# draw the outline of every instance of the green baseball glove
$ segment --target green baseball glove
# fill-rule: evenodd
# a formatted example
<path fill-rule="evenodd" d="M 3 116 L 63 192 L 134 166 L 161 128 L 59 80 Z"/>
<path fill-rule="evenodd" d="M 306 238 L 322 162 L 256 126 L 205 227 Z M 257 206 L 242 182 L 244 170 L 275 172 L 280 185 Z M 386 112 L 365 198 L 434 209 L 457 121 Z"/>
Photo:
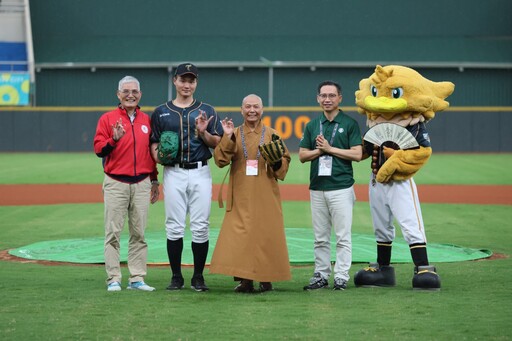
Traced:
<path fill-rule="evenodd" d="M 179 150 L 179 136 L 176 132 L 170 131 L 165 131 L 161 134 L 160 141 L 158 146 L 157 153 L 158 158 L 163 165 L 171 165 L 175 160 L 178 154 Z"/>

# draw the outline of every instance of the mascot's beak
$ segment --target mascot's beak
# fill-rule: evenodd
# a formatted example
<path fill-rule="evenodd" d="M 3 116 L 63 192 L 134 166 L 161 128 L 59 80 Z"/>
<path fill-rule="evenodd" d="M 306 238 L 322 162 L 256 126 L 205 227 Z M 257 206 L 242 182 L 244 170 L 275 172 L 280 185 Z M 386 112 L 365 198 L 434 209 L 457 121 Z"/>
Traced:
<path fill-rule="evenodd" d="M 371 96 L 367 96 L 364 101 L 367 110 L 378 113 L 398 113 L 404 111 L 407 107 L 407 101 L 402 98 L 394 99 L 386 97 L 378 97 L 378 98 Z"/>

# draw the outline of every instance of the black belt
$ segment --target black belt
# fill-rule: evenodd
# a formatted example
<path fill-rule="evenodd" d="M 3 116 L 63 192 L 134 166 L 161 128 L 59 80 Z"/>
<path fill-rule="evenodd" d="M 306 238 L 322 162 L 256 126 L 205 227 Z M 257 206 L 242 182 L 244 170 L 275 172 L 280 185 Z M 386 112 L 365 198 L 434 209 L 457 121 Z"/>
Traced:
<path fill-rule="evenodd" d="M 207 160 L 202 160 L 202 161 L 187 163 L 177 163 L 170 166 L 178 166 L 179 168 L 188 169 L 186 170 L 192 169 L 196 169 L 207 165 Z"/>

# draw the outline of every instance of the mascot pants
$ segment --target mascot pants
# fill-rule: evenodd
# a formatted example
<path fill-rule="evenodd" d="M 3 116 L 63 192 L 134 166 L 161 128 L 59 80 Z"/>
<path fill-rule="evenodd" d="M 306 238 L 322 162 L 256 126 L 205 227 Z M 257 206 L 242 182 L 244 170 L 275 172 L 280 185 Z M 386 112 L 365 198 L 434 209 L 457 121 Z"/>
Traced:
<path fill-rule="evenodd" d="M 370 206 L 376 240 L 380 242 L 392 242 L 395 237 L 395 228 L 393 224 L 395 218 L 402 230 L 403 237 L 409 245 L 420 243 L 426 243 L 426 239 L 418 194 L 416 184 L 412 178 L 404 181 L 391 181 L 387 183 L 370 182 L 369 189 L 369 196 Z"/>

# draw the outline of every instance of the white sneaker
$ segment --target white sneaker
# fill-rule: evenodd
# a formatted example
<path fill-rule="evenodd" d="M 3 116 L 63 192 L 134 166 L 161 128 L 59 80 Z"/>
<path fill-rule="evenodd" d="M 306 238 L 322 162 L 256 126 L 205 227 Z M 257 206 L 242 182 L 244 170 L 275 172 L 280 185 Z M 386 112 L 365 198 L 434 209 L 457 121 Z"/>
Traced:
<path fill-rule="evenodd" d="M 119 282 L 110 282 L 107 287 L 107 291 L 121 291 L 121 286 Z"/>
<path fill-rule="evenodd" d="M 155 288 L 148 285 L 144 282 L 143 281 L 139 281 L 137 282 L 133 282 L 128 285 L 127 289 L 132 290 L 150 291 L 154 291 L 156 290 Z"/>

